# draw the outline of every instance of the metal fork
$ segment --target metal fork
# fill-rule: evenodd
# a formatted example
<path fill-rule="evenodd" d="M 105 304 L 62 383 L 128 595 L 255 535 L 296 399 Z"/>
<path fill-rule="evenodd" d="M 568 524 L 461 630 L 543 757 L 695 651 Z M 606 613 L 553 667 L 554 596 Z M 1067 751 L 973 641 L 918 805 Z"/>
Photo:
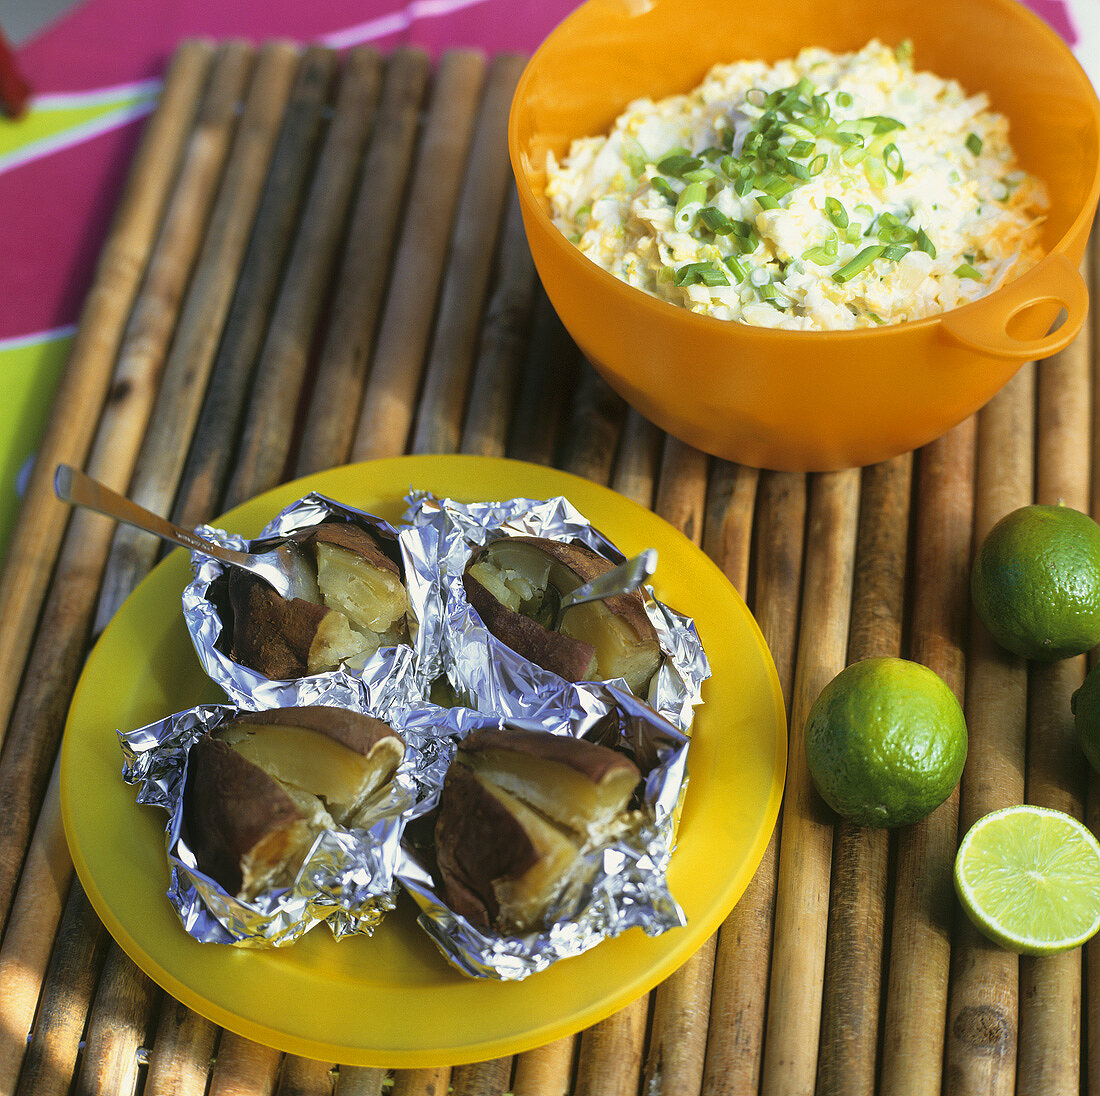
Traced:
<path fill-rule="evenodd" d="M 656 571 L 658 553 L 656 549 L 650 548 L 612 568 L 602 575 L 562 596 L 556 611 L 552 630 L 558 630 L 566 611 L 573 606 L 633 591 Z"/>
<path fill-rule="evenodd" d="M 283 598 L 306 597 L 315 583 L 308 563 L 294 544 L 287 542 L 263 553 L 247 553 L 227 548 L 206 539 L 148 510 L 79 470 L 61 463 L 55 473 L 55 492 L 62 501 L 84 507 L 256 575 L 272 586 Z"/>

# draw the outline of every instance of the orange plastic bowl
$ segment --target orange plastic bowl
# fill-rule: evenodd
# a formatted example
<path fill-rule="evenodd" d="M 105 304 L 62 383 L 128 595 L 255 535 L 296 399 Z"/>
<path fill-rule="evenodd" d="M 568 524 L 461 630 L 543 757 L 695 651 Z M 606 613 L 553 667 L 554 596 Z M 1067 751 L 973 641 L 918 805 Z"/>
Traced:
<path fill-rule="evenodd" d="M 985 404 L 1027 360 L 1041 359 L 1065 347 L 1079 331 L 1087 312 L 1087 293 L 1079 268 L 1100 189 L 1100 104 L 1088 79 L 1060 36 L 1015 0 L 782 0 L 738 14 L 726 0 L 588 0 L 558 26 L 533 55 L 517 86 L 509 123 L 509 147 L 529 244 L 545 289 L 566 328 L 593 365 L 625 399 L 663 429 L 712 454 L 757 467 L 801 471 L 827 470 L 881 461 L 933 440 Z M 700 316 L 629 287 L 585 258 L 552 224 L 544 195 L 546 152 L 563 155 L 573 138 L 606 132 L 630 100 L 689 91 L 716 61 L 789 58 L 808 45 L 854 51 L 874 37 L 892 45 L 911 38 L 918 68 L 956 79 L 970 92 L 988 91 L 993 108 L 1009 116 L 1011 138 L 1023 166 L 1045 180 L 1053 202 L 1044 235 L 1045 256 L 1029 273 L 979 301 L 932 318 L 875 329 L 846 332 L 776 331 Z M 1064 322 L 1047 334 L 1063 309 Z"/>

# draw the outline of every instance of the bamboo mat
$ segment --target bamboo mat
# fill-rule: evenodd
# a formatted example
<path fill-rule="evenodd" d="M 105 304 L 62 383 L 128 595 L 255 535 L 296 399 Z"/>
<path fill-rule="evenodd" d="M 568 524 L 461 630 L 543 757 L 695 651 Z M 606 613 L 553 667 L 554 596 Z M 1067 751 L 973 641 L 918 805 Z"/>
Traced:
<path fill-rule="evenodd" d="M 508 104 L 523 58 L 450 52 L 433 67 L 417 52 L 376 53 L 188 42 L 174 56 L 159 109 L 148 124 L 89 296 L 0 583 L 0 927 L 0 1093 L 442 1095 L 582 1096 L 855 1093 L 1100 1093 L 1100 951 L 1096 944 L 1053 959 L 1020 959 L 983 942 L 958 913 L 949 873 L 958 836 L 982 813 L 1022 799 L 1066 809 L 1100 829 L 1100 784 L 1077 753 L 1067 699 L 1086 674 L 1085 658 L 1034 668 L 1000 653 L 970 621 L 966 585 L 971 549 L 1000 515 L 1033 499 L 1100 511 L 1095 383 L 1098 321 L 1059 357 L 1024 369 L 983 412 L 922 450 L 867 469 L 809 476 L 761 472 L 715 460 L 663 434 L 624 405 L 581 358 L 539 289 L 513 197 L 504 138 Z M 71 694 L 92 640 L 159 555 L 160 545 L 53 499 L 52 469 L 66 460 L 181 523 L 193 526 L 288 478 L 355 460 L 414 452 L 460 452 L 539 461 L 603 482 L 656 511 L 703 547 L 745 596 L 773 652 L 793 728 L 784 812 L 758 873 L 720 931 L 686 965 L 646 997 L 580 1034 L 513 1058 L 432 1071 L 354 1068 L 283 1055 L 217 1028 L 158 990 L 108 937 L 75 880 L 62 835 L 54 762 Z M 894 834 L 838 823 L 814 795 L 801 751 L 800 726 L 819 689 L 849 661 L 876 654 L 902 654 L 932 666 L 965 701 L 971 752 L 959 792 L 924 822 Z"/>

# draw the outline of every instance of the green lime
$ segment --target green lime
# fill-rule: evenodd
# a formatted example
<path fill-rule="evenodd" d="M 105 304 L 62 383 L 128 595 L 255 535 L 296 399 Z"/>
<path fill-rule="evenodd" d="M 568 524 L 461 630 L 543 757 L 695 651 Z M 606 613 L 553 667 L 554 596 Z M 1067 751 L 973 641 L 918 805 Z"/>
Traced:
<path fill-rule="evenodd" d="M 805 733 L 805 751 L 810 773 L 823 799 L 838 813 L 861 824 L 886 827 L 910 824 L 927 815 L 951 794 L 961 775 L 967 754 L 967 734 L 963 712 L 953 692 L 939 676 L 921 664 L 898 658 L 882 657 L 857 662 L 844 669 L 823 690 L 809 711 Z"/>
<path fill-rule="evenodd" d="M 979 819 L 964 836 L 955 859 L 954 886 L 970 919 L 985 936 L 1010 950 L 1031 955 L 1055 954 L 1082 945 L 1100 929 L 1100 843 L 1085 825 L 1061 811 L 1021 804 L 995 811 Z"/>
<path fill-rule="evenodd" d="M 1083 653 L 1100 643 L 1100 526 L 1089 516 L 1068 506 L 1029 505 L 1010 512 L 992 528 L 978 549 L 971 574 L 971 591 L 975 611 L 993 638 L 1009 651 L 1029 659 L 1052 661 Z"/>
<path fill-rule="evenodd" d="M 1100 772 L 1100 671 L 1100 662 L 1088 672 L 1081 687 L 1072 694 L 1070 702 L 1079 744 L 1086 758 L 1093 768 Z"/>

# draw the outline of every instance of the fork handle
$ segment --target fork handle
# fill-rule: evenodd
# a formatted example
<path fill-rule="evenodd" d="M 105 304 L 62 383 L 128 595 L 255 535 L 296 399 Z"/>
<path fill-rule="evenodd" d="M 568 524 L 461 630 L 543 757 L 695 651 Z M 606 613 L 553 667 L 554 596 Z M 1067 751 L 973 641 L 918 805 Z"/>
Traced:
<path fill-rule="evenodd" d="M 68 503 L 81 506 L 140 529 L 187 548 L 199 551 L 212 557 L 231 563 L 236 554 L 148 510 L 79 470 L 65 464 L 59 464 L 56 471 L 54 485 L 58 498 Z"/>

